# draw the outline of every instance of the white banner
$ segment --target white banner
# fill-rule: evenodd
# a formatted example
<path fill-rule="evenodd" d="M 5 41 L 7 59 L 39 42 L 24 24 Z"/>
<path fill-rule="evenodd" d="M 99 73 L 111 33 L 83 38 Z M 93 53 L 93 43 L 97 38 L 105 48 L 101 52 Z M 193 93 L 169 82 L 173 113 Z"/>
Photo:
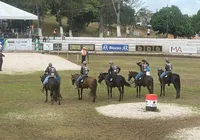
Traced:
<path fill-rule="evenodd" d="M 169 53 L 189 53 L 196 54 L 197 52 L 197 47 L 193 46 L 170 46 L 169 49 Z"/>
<path fill-rule="evenodd" d="M 43 50 L 53 50 L 53 43 L 43 43 Z"/>
<path fill-rule="evenodd" d="M 34 50 L 33 46 L 32 45 L 32 39 L 7 39 L 5 43 L 4 42 L 5 46 L 4 50 L 10 50 L 8 51 L 13 50 L 26 50 L 24 51 L 29 50 Z"/>

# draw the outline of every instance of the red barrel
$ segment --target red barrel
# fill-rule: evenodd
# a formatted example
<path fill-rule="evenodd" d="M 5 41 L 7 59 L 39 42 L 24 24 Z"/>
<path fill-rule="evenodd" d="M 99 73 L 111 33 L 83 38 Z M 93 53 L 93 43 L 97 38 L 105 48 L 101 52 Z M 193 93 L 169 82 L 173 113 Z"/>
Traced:
<path fill-rule="evenodd" d="M 157 109 L 157 95 L 155 94 L 146 94 L 146 111 L 156 111 Z"/>

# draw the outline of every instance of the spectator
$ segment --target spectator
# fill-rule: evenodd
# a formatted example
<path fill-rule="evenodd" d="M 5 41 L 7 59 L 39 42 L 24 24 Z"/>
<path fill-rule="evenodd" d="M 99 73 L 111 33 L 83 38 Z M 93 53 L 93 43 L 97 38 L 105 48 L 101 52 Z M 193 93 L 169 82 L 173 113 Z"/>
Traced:
<path fill-rule="evenodd" d="M 43 42 L 46 42 L 47 38 L 46 40 L 46 36 L 43 37 Z"/>
<path fill-rule="evenodd" d="M 81 51 L 82 60 L 82 64 L 85 60 L 86 62 L 87 51 L 85 47 L 83 47 Z"/>
<path fill-rule="evenodd" d="M 57 29 L 54 29 L 53 32 L 54 40 L 56 36 L 57 38 Z"/>
<path fill-rule="evenodd" d="M 129 37 L 130 35 L 130 30 L 131 29 L 127 28 L 126 33 L 126 37 Z"/>
<path fill-rule="evenodd" d="M 147 31 L 147 35 L 149 38 L 150 34 L 150 29 L 148 27 Z"/>
<path fill-rule="evenodd" d="M 108 28 L 107 33 L 107 37 L 111 36 L 110 35 L 110 32 Z"/>
<path fill-rule="evenodd" d="M 2 54 L 2 51 L 0 51 L 0 71 L 2 71 L 3 58 L 4 57 L 6 56 Z"/>

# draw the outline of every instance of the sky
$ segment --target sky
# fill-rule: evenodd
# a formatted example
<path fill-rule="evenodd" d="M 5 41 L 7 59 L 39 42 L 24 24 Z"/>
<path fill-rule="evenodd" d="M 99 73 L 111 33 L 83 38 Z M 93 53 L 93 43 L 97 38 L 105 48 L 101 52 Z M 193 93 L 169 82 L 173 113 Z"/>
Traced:
<path fill-rule="evenodd" d="M 184 14 L 192 15 L 197 14 L 198 10 L 200 10 L 200 0 L 143 0 L 144 2 L 144 6 L 147 6 L 147 9 L 151 10 L 152 12 L 156 12 L 156 10 L 160 10 L 163 7 L 174 5 L 179 7 L 179 8 L 182 12 Z"/>

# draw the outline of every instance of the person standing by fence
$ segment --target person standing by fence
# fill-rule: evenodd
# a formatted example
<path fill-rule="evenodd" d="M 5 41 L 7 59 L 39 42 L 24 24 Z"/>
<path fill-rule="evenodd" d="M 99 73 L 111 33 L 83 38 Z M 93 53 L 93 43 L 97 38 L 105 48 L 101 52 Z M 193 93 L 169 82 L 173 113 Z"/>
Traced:
<path fill-rule="evenodd" d="M 54 41 L 56 36 L 57 38 L 57 29 L 55 29 L 54 28 L 53 33 Z"/>
<path fill-rule="evenodd" d="M 6 56 L 2 54 L 2 51 L 0 51 L 0 71 L 2 71 L 3 58 L 4 57 Z"/>
<path fill-rule="evenodd" d="M 85 47 L 83 47 L 81 51 L 82 60 L 82 64 L 85 60 L 86 62 L 87 51 Z"/>

